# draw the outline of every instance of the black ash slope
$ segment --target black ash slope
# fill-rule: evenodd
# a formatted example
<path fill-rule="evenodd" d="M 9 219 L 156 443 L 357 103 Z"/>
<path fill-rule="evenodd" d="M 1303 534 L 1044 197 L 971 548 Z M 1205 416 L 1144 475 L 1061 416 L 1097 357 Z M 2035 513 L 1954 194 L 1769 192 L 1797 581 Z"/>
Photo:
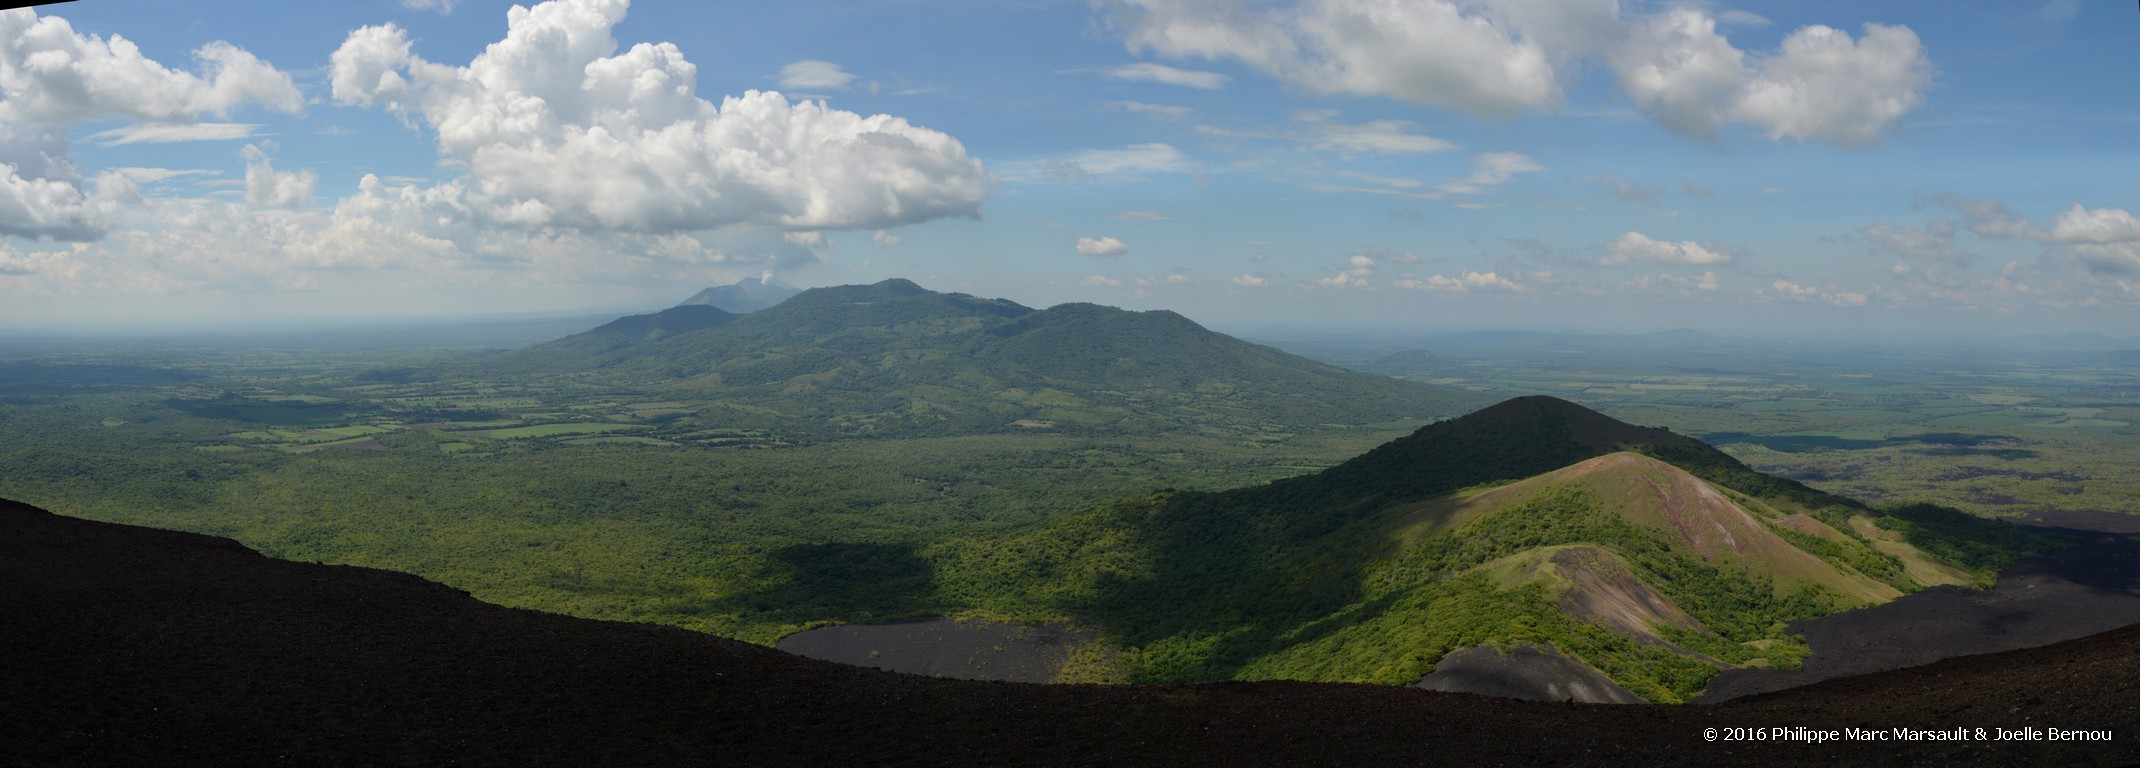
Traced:
<path fill-rule="evenodd" d="M 2129 628 L 2043 649 L 1979 657 L 1824 684 L 1717 707 L 1598 707 L 1510 701 L 1390 687 L 1284 684 L 1093 688 L 939 681 L 834 665 L 670 628 L 590 621 L 491 606 L 418 578 L 376 570 L 272 561 L 223 539 L 65 518 L 0 502 L 0 764 L 14 766 L 143 765 L 1265 765 L 1829 765 L 1840 764 L 2117 765 L 2140 760 L 2140 629 Z M 2113 743 L 1807 745 L 1704 742 L 1703 728 L 1774 725 L 1951 728 L 2046 726 L 2117 730 Z"/>

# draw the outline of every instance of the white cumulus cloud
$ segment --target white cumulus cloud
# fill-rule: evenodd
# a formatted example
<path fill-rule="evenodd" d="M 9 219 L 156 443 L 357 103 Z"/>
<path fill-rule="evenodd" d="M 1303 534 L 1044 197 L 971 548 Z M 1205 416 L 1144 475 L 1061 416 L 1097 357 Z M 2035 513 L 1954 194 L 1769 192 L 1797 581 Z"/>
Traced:
<path fill-rule="evenodd" d="M 1235 285 L 1245 287 L 1261 287 L 1267 285 L 1268 281 L 1266 278 L 1256 274 L 1245 274 L 1229 278 L 1229 282 Z"/>
<path fill-rule="evenodd" d="M 2091 209 L 2077 203 L 2053 217 L 2049 227 L 2040 225 L 1994 201 L 1942 195 L 1935 202 L 1960 211 L 1969 230 L 1978 236 L 1993 239 L 2015 239 L 2032 240 L 2045 244 L 2050 251 L 2071 257 L 2091 272 L 2098 274 L 2140 274 L 2140 220 L 2124 209 L 2112 208 Z"/>
<path fill-rule="evenodd" d="M 1770 286 L 1776 295 L 1786 299 L 1804 302 L 1823 302 L 1842 307 L 1863 307 L 1868 303 L 1869 297 L 1866 293 L 1843 290 L 1832 285 L 1822 288 L 1797 284 L 1778 277 Z"/>
<path fill-rule="evenodd" d="M 1322 92 L 1385 95 L 1413 103 L 1462 108 L 1481 114 L 1508 115 L 1526 108 L 1557 102 L 1561 95 L 1546 53 L 1535 43 L 1521 39 L 1477 15 L 1465 13 L 1453 3 L 1430 0 L 1400 3 L 1377 0 L 1316 0 L 1268 8 L 1189 0 L 1121 0 L 1104 4 L 1129 48 L 1177 58 L 1230 58 L 1281 80 Z"/>
<path fill-rule="evenodd" d="M 1673 130 L 1700 137 L 1710 136 L 1727 116 L 1733 101 L 1747 78 L 1745 54 L 1716 32 L 1716 19 L 1695 8 L 1680 8 L 1628 26 L 1629 43 L 1614 50 L 1607 58 L 1623 89 L 1639 110 Z"/>
<path fill-rule="evenodd" d="M 994 180 L 955 138 L 888 115 L 863 116 L 812 102 L 792 103 L 778 93 L 750 91 L 715 104 L 696 96 L 697 69 L 673 43 L 639 43 L 621 52 L 611 29 L 624 18 L 628 0 L 554 0 L 508 11 L 506 35 L 463 67 L 430 62 L 412 52 L 405 31 L 391 24 L 357 29 L 332 56 L 331 93 L 342 104 L 382 107 L 432 128 L 441 153 L 468 169 L 470 201 L 481 215 L 511 223 L 660 233 L 747 225 L 791 229 L 873 229 L 945 217 L 973 217 Z"/>
<path fill-rule="evenodd" d="M 0 234 L 77 241 L 93 240 L 103 235 L 120 207 L 139 200 L 138 187 L 121 172 L 106 172 L 86 181 L 71 175 L 58 178 L 24 177 L 11 164 L 0 164 Z"/>
<path fill-rule="evenodd" d="M 1845 31 L 1819 25 L 1803 27 L 1786 37 L 1777 52 L 1752 58 L 1717 32 L 1718 19 L 1697 8 L 1681 7 L 1629 25 L 1630 40 L 1607 57 L 1623 88 L 1641 111 L 1675 131 L 1706 139 L 1725 122 L 1739 121 L 1765 131 L 1770 139 L 1822 140 L 1848 147 L 1876 142 L 1895 122 L 1921 105 L 1933 71 L 1919 39 L 1908 27 L 1868 24 L 1857 40 Z"/>
<path fill-rule="evenodd" d="M 1780 52 L 1763 60 L 1758 76 L 1746 85 L 1733 106 L 1733 116 L 1766 130 L 1770 138 L 1819 139 L 1845 146 L 1859 146 L 1877 141 L 1895 121 L 1918 108 L 1932 77 L 1932 67 L 1916 34 L 1906 27 L 1866 24 L 1863 35 L 1854 41 L 1847 32 L 1819 25 L 1802 28 L 1784 39 Z"/>
<path fill-rule="evenodd" d="M 28 9 L 0 11 L 0 91 L 7 95 L 0 103 L 0 120 L 12 125 L 63 125 L 96 118 L 125 118 L 148 121 L 186 122 L 205 115 L 225 115 L 243 105 L 258 104 L 289 113 L 303 113 L 305 101 L 288 76 L 243 50 L 224 42 L 213 42 L 194 51 L 201 68 L 199 74 L 172 69 L 144 56 L 134 43 L 117 35 L 107 38 L 77 34 L 65 19 L 53 16 L 38 17 Z"/>
<path fill-rule="evenodd" d="M 1412 0 L 1301 0 L 1253 4 L 1215 0 L 1099 0 L 1109 26 L 1130 50 L 1180 59 L 1229 59 L 1285 82 L 1319 92 L 1378 96 L 1494 117 L 1558 107 L 1594 61 L 1604 63 L 1639 110 L 1674 131 L 1707 138 L 1724 122 L 1748 123 L 1774 139 L 1822 140 L 1853 147 L 1876 141 L 1900 118 L 1920 107 L 1933 68 L 1916 34 L 1907 27 L 1867 24 L 1861 37 L 1823 25 L 1800 27 L 1774 51 L 1748 53 L 1718 31 L 1719 24 L 1752 28 L 1767 23 L 1759 16 L 1727 11 L 1717 15 L 1694 4 L 1626 15 L 1614 0 Z"/>
<path fill-rule="evenodd" d="M 1076 252 L 1082 255 L 1093 257 L 1112 257 L 1124 255 L 1128 252 L 1129 248 L 1123 241 L 1111 236 L 1104 236 L 1099 238 L 1082 237 L 1077 240 L 1075 247 Z"/>
<path fill-rule="evenodd" d="M 317 174 L 308 169 L 294 172 L 277 172 L 264 152 L 255 145 L 247 145 L 242 153 L 247 162 L 245 181 L 247 201 L 256 206 L 297 209 L 310 206 L 318 181 Z"/>
<path fill-rule="evenodd" d="M 1637 232 L 1628 232 L 1606 245 L 1606 255 L 1598 260 L 1601 265 L 1620 266 L 1636 261 L 1684 265 L 1716 265 L 1732 263 L 1734 259 L 1729 250 L 1690 241 L 1671 242 L 1654 240 Z"/>
<path fill-rule="evenodd" d="M 1347 258 L 1345 268 L 1337 274 L 1317 280 L 1318 284 L 1328 287 L 1341 288 L 1372 288 L 1376 262 L 1372 256 L 1365 254 L 1354 254 Z"/>
<path fill-rule="evenodd" d="M 55 251 L 22 253 L 4 239 L 0 239 L 0 278 L 27 276 L 31 275 L 70 276 L 77 268 L 68 251 Z"/>
<path fill-rule="evenodd" d="M 2054 217 L 2050 235 L 2051 239 L 2064 243 L 2110 244 L 2115 243 L 2140 242 L 2140 220 L 2123 209 L 2088 209 L 2075 203 L 2071 208 Z"/>
<path fill-rule="evenodd" d="M 1469 293 L 1475 290 L 1494 290 L 1510 292 L 1522 292 L 1526 290 L 1524 286 L 1495 272 L 1485 272 L 1465 271 L 1455 278 L 1436 274 L 1423 279 L 1409 278 L 1397 281 L 1393 284 L 1400 289 L 1462 294 Z"/>
<path fill-rule="evenodd" d="M 106 172 L 86 179 L 73 162 L 66 129 L 79 122 L 96 119 L 136 120 L 168 127 L 121 128 L 97 134 L 112 143 L 129 143 L 128 136 L 177 136 L 189 132 L 230 134 L 231 128 L 194 129 L 183 126 L 206 116 L 225 116 L 242 107 L 254 105 L 301 114 L 306 104 L 288 76 L 244 50 L 220 41 L 196 49 L 196 72 L 173 69 L 146 57 L 134 43 L 120 36 L 79 35 L 66 19 L 17 8 L 0 12 L 0 234 L 82 241 L 103 237 L 117 208 L 139 201 L 138 189 L 122 174 Z"/>

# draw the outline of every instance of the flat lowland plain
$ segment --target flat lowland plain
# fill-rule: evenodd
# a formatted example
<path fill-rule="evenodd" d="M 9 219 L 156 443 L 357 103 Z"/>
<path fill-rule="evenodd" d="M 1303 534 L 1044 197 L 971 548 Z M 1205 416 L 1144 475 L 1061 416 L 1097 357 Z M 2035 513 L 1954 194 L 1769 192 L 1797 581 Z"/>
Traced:
<path fill-rule="evenodd" d="M 2070 510 L 2140 514 L 2140 403 L 2140 363 L 2115 353 L 2036 351 L 1997 346 L 1892 345 L 1881 347 L 1724 339 L 1535 334 L 1485 339 L 1455 335 L 1439 338 L 1431 362 L 1382 372 L 1499 396 L 1550 394 L 1584 404 L 1631 423 L 1666 427 L 1701 438 L 1761 471 L 1866 502 L 1928 501 L 1994 517 L 2027 517 Z M 1389 348 L 1355 341 L 1276 340 L 1274 345 L 1339 365 L 1370 365 Z"/>
<path fill-rule="evenodd" d="M 877 622 L 942 615 L 948 607 L 917 598 L 929 576 L 912 570 L 919 548 L 942 537 L 987 535 L 1159 488 L 1219 490 L 1326 468 L 1418 426 L 1421 421 L 1275 433 L 1178 428 L 1131 434 L 1005 424 L 1001 433 L 823 439 L 783 431 L 781 418 L 752 403 L 664 399 L 578 375 L 471 381 L 402 381 L 392 373 L 408 359 L 393 353 L 232 350 L 147 351 L 122 349 L 1 357 L 0 496 L 22 499 L 71 515 L 229 536 L 277 557 L 401 570 L 436 579 L 502 604 L 608 619 L 659 622 L 764 643 L 828 621 Z M 867 567 L 820 584 L 826 562 L 812 548 L 830 542 L 873 554 Z"/>
<path fill-rule="evenodd" d="M 69 346 L 0 352 L 0 493 L 70 515 L 229 536 L 276 557 L 403 570 L 468 590 L 486 601 L 595 618 L 663 623 L 764 643 L 829 622 L 876 623 L 943 615 L 959 606 L 935 603 L 921 549 L 946 537 L 990 536 L 1153 489 L 1220 490 L 1324 469 L 1421 425 L 1418 421 L 1317 429 L 1215 428 L 1203 412 L 1137 432 L 1097 432 L 1070 422 L 1005 423 L 999 433 L 930 436 L 813 434 L 793 432 L 773 403 L 680 399 L 580 373 L 471 380 L 412 377 L 438 353 Z M 2131 363 L 2080 356 L 1979 355 L 1710 342 L 1687 348 L 1591 338 L 1438 345 L 1411 370 L 1372 371 L 1461 387 L 1488 399 L 1536 393 L 1566 397 L 1627 421 L 1706 438 L 1755 468 L 1867 501 L 1932 501 L 1991 516 L 2040 517 L 2077 512 L 2140 515 L 2140 392 Z M 1292 350 L 1347 365 L 1385 357 L 1312 346 Z M 825 553 L 862 556 L 862 568 L 841 569 Z"/>

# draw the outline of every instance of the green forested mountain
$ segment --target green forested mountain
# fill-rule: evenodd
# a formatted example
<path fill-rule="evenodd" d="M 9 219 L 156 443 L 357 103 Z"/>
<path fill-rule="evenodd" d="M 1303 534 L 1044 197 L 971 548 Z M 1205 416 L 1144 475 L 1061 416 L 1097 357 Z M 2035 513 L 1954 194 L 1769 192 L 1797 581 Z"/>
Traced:
<path fill-rule="evenodd" d="M 883 435 L 1028 430 L 1125 432 L 1183 428 L 1242 434 L 1451 416 L 1482 401 L 1462 391 L 1351 372 L 1215 333 L 1171 311 L 1132 312 L 1090 304 L 1067 304 L 1040 311 L 1004 300 L 929 291 L 904 279 L 873 284 L 811 289 L 767 309 L 694 328 L 664 319 L 691 306 L 605 325 L 658 328 L 668 332 L 618 334 L 602 329 L 501 356 L 486 362 L 488 371 L 601 372 L 621 382 L 685 400 L 727 402 L 729 423 L 853 434 Z"/>
<path fill-rule="evenodd" d="M 773 281 L 750 277 L 731 285 L 710 287 L 702 290 L 679 304 L 679 306 L 708 305 L 733 313 L 744 314 L 776 305 L 801 291 L 795 288 Z"/>
<path fill-rule="evenodd" d="M 626 316 L 581 333 L 528 347 L 499 362 L 497 368 L 504 370 L 527 371 L 551 370 L 560 366 L 576 367 L 616 351 L 694 331 L 717 327 L 736 319 L 738 315 L 710 305 L 686 304 L 651 314 Z"/>
<path fill-rule="evenodd" d="M 1882 512 L 1757 473 L 1701 442 L 1665 430 L 1632 426 L 1553 397 L 1526 397 L 1422 429 L 1324 472 L 1225 492 L 1163 492 L 1108 504 L 1017 537 L 936 546 L 939 591 L 989 612 L 1080 621 L 1109 637 L 1132 681 L 1279 678 L 1409 683 L 1428 673 L 1445 653 L 1469 646 L 1523 642 L 1553 645 L 1651 700 L 1683 701 L 1719 669 L 1746 664 L 1796 664 L 1804 648 L 1781 633 L 1783 622 L 1881 602 L 1931 584 L 1980 580 L 1996 561 L 1946 562 L 1925 554 L 2023 545 L 1999 528 L 1960 530 L 1931 522 L 1922 509 Z"/>

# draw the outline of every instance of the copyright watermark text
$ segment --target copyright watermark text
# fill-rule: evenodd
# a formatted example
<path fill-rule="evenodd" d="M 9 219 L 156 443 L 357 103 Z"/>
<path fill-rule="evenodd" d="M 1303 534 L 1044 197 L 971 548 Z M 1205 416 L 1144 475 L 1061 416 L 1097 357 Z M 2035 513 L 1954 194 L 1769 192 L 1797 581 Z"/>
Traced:
<path fill-rule="evenodd" d="M 1863 742 L 2034 742 L 2079 741 L 2109 742 L 2114 740 L 2114 731 L 2071 729 L 2053 727 L 1924 729 L 1907 727 L 1822 729 L 1794 726 L 1773 726 L 1769 727 L 1740 727 L 1704 728 L 1702 735 L 1706 742 L 1773 742 L 1796 743 Z"/>

